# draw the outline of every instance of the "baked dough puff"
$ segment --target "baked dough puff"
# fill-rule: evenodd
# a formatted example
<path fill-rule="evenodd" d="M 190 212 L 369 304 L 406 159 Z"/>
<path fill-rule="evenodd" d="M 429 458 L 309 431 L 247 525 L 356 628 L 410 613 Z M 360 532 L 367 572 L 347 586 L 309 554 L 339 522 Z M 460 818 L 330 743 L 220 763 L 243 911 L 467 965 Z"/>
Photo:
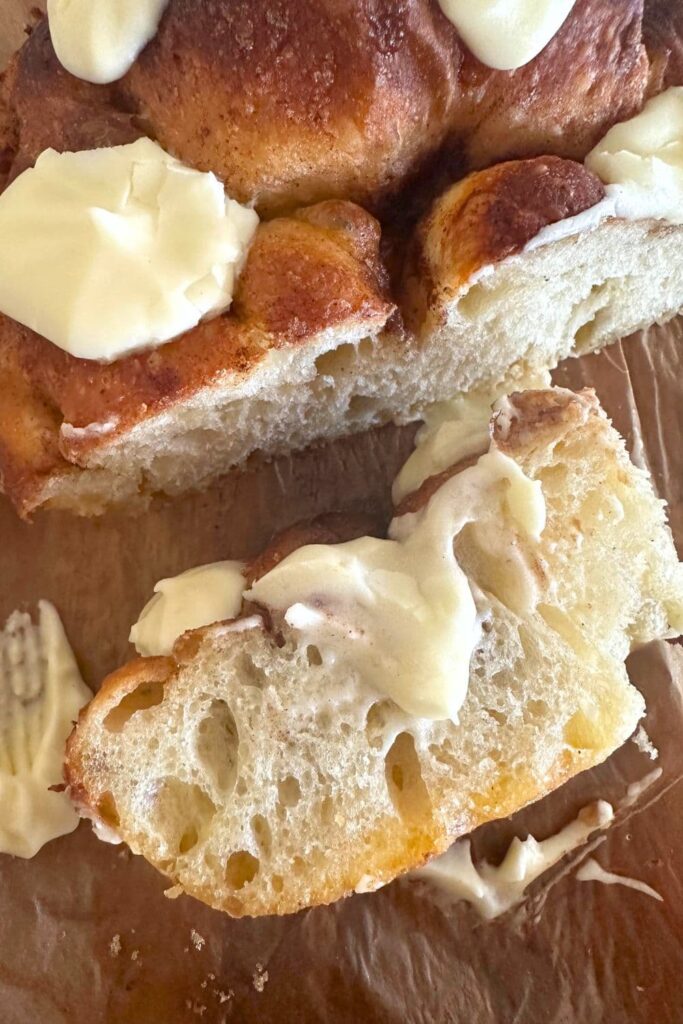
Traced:
<path fill-rule="evenodd" d="M 642 0 L 579 0 L 563 28 L 540 56 L 518 72 L 493 72 L 472 56 L 434 0 L 171 0 L 158 32 L 121 84 L 122 93 L 160 143 L 186 162 L 224 178 L 229 193 L 242 202 L 255 201 L 261 215 L 332 197 L 351 199 L 374 209 L 446 144 L 454 149 L 464 168 L 484 166 L 507 157 L 552 153 L 581 159 L 611 124 L 632 115 L 642 103 L 647 76 L 647 61 L 641 39 Z"/>
<path fill-rule="evenodd" d="M 99 87 L 78 80 L 61 69 L 52 49 L 46 21 L 39 25 L 21 50 L 6 80 L 7 104 L 14 121 L 3 134 L 18 138 L 14 174 L 34 161 L 43 148 L 76 149 L 120 143 L 145 132 L 184 162 L 222 177 L 230 195 L 242 202 L 254 201 L 262 217 L 328 198 L 352 199 L 393 219 L 391 199 L 417 176 L 428 174 L 430 162 L 452 168 L 451 180 L 471 169 L 509 158 L 551 153 L 581 159 L 611 124 L 631 116 L 643 103 L 649 67 L 642 41 L 642 0 L 579 0 L 558 34 L 536 59 L 514 72 L 491 71 L 472 56 L 435 0 L 171 0 L 156 35 L 121 82 Z"/>

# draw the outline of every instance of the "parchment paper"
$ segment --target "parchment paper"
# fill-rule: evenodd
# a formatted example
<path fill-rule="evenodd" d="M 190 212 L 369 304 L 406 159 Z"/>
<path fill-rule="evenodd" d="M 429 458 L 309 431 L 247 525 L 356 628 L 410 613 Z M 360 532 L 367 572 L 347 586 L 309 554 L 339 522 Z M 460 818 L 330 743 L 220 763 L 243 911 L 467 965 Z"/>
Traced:
<path fill-rule="evenodd" d="M 479 830 L 473 839 L 476 856 L 500 859 L 513 835 L 545 837 L 567 823 L 583 805 L 600 797 L 622 806 L 628 786 L 661 765 L 663 773 L 631 810 L 624 808 L 593 854 L 607 869 L 643 880 L 665 897 L 663 903 L 630 889 L 578 882 L 566 864 L 534 886 L 528 904 L 491 923 L 483 923 L 466 903 L 453 903 L 404 878 L 380 891 L 287 918 L 233 921 L 184 896 L 172 902 L 162 894 L 168 882 L 124 848 L 99 843 L 86 823 L 27 862 L 0 855 L 0 1021 L 4 1024 L 175 1024 L 179 1022 L 358 1022 L 496 1024 L 681 1024 L 683 1009 L 683 647 L 659 643 L 631 658 L 630 672 L 649 704 L 645 728 L 661 754 L 654 763 L 630 741 L 602 767 L 580 776 L 547 799 L 517 815 Z M 231 476 L 207 493 L 155 504 L 148 515 L 132 519 L 117 514 L 90 521 L 55 513 L 40 513 L 31 524 L 20 523 L 6 501 L 0 499 L 0 618 L 45 596 L 58 605 L 87 682 L 93 686 L 130 654 L 126 634 L 157 579 L 204 561 L 258 552 L 273 531 L 320 511 L 360 504 L 386 519 L 390 481 L 411 447 L 412 429 L 389 428 Z M 683 550 L 683 385 L 681 381 L 682 321 L 561 367 L 555 378 L 567 386 L 592 385 L 638 460 L 650 468 L 660 493 L 668 499 L 679 550 Z M 0 59 L 15 43 L 19 6 L 11 1 L 0 6 Z"/>

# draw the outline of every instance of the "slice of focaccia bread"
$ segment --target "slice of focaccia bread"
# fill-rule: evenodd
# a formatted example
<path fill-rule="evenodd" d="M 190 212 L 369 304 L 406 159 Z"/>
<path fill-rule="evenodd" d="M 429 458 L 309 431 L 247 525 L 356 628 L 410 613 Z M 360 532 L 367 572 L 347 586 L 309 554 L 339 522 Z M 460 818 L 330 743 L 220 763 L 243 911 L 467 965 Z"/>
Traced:
<path fill-rule="evenodd" d="M 511 813 L 603 759 L 630 735 L 643 711 L 643 700 L 629 682 L 622 661 L 632 646 L 679 633 L 683 624 L 683 581 L 663 509 L 644 473 L 634 467 L 592 394 L 549 390 L 514 395 L 492 419 L 492 451 L 502 452 L 543 489 L 547 523 L 538 542 L 516 529 L 500 485 L 496 518 L 468 523 L 455 539 L 457 557 L 477 603 L 483 627 L 470 664 L 468 691 L 456 721 L 414 718 L 377 689 L 342 655 L 332 662 L 273 610 L 244 607 L 245 617 L 184 634 L 170 656 L 136 660 L 110 676 L 83 714 L 68 743 L 65 773 L 73 799 L 84 815 L 113 830 L 188 893 L 233 915 L 283 914 L 379 886 L 421 863 L 482 822 Z M 522 563 L 533 580 L 534 600 L 521 600 L 517 571 Z M 274 557 L 266 557 L 248 574 L 252 580 L 293 547 L 289 540 Z"/>
<path fill-rule="evenodd" d="M 304 447 L 316 438 L 339 434 L 342 420 L 352 432 L 371 425 L 372 411 L 353 399 L 354 376 L 342 372 L 345 363 L 354 364 L 361 352 L 369 364 L 384 364 L 387 352 L 377 353 L 377 337 L 394 310 L 379 255 L 380 227 L 368 213 L 350 203 L 328 201 L 261 225 L 250 248 L 230 312 L 203 323 L 160 348 L 125 357 L 107 365 L 74 357 L 7 317 L 0 315 L 0 486 L 25 516 L 41 505 L 68 507 L 86 515 L 101 512 L 109 505 L 145 500 L 154 492 L 175 493 L 203 485 L 260 449 L 269 455 Z"/>
<path fill-rule="evenodd" d="M 604 345 L 643 326 L 672 317 L 683 304 L 683 261 L 679 258 L 683 227 L 660 220 L 605 217 L 605 187 L 585 166 L 552 156 L 504 164 L 472 175 L 445 193 L 418 229 L 403 275 L 390 291 L 380 256 L 380 225 L 361 208 L 345 202 L 327 202 L 260 225 L 240 278 L 231 311 L 156 349 L 103 365 L 72 357 L 6 317 L 0 316 L 0 486 L 25 516 L 44 504 L 94 515 L 109 506 L 201 487 L 258 451 L 268 457 L 388 422 L 418 420 L 427 405 L 476 388 L 492 388 L 504 380 L 521 389 L 529 373 L 554 366 L 564 357 Z M 405 324 L 394 314 L 394 299 L 400 304 Z"/>
<path fill-rule="evenodd" d="M 683 262 L 680 258 L 683 225 L 649 217 L 616 215 L 602 181 L 583 165 L 553 157 L 514 161 L 473 174 L 449 188 L 418 227 L 405 268 L 401 306 L 408 326 L 423 345 L 457 354 L 449 381 L 452 394 L 501 380 L 516 364 L 528 370 L 555 367 L 563 358 L 593 351 L 656 322 L 665 322 L 683 309 Z"/>

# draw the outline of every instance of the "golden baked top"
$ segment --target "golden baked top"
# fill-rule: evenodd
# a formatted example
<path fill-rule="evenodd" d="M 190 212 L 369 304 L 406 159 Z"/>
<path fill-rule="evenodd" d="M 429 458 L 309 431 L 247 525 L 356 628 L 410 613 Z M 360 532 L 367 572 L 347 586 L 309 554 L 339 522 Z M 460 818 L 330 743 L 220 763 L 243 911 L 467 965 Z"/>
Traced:
<path fill-rule="evenodd" d="M 435 0 L 279 0 L 273 4 L 243 0 L 171 0 L 157 32 L 126 76 L 112 86 L 93 86 L 66 73 L 55 58 L 46 22 L 40 23 L 18 55 L 8 76 L 9 103 L 18 139 L 17 168 L 22 169 L 47 147 L 77 149 L 130 141 L 138 134 L 147 133 L 186 164 L 218 174 L 230 195 L 242 202 L 255 201 L 260 214 L 268 214 L 333 197 L 351 199 L 375 209 L 417 174 L 424 173 L 435 156 L 465 170 L 508 158 L 552 153 L 581 159 L 611 124 L 629 117 L 642 105 L 649 67 L 641 36 L 642 0 L 579 0 L 561 30 L 539 56 L 516 72 L 493 71 L 471 55 Z"/>

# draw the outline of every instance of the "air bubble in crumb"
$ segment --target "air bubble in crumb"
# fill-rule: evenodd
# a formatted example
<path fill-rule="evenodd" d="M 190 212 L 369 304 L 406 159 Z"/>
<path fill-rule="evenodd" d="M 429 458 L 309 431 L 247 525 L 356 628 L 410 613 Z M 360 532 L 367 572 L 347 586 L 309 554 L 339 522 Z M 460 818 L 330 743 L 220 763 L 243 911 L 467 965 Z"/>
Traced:
<path fill-rule="evenodd" d="M 205 940 L 195 929 L 191 929 L 191 939 L 194 946 L 200 952 L 205 944 Z"/>
<path fill-rule="evenodd" d="M 269 978 L 268 971 L 264 971 L 261 963 L 256 963 L 256 969 L 253 976 L 253 984 L 256 991 L 262 993 Z"/>
<path fill-rule="evenodd" d="M 120 954 L 122 946 L 120 935 L 117 934 L 113 936 L 109 946 L 110 955 L 115 958 Z"/>

